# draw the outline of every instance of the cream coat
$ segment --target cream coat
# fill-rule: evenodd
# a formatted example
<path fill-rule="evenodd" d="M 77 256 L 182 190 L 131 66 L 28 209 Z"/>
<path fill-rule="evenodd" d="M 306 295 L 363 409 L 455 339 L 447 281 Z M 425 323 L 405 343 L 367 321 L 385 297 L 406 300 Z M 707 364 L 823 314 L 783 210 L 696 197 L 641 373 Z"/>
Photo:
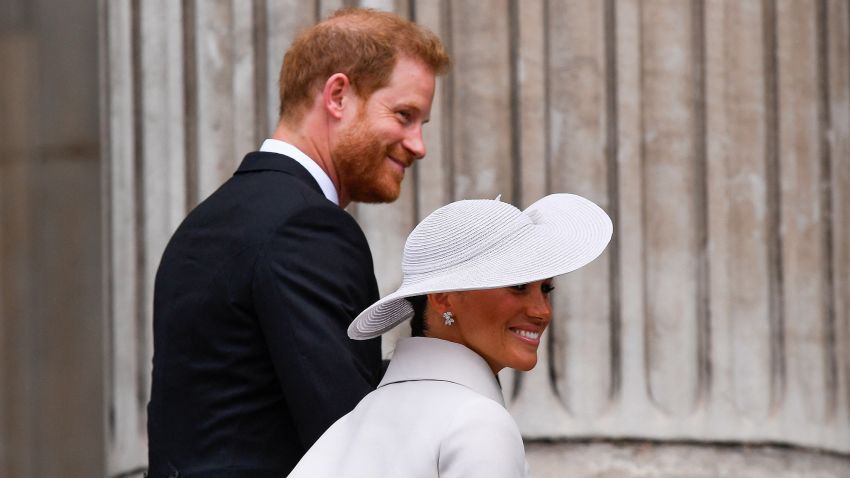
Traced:
<path fill-rule="evenodd" d="M 337 421 L 312 447 L 289 476 L 296 478 L 476 478 L 514 478 L 530 476 L 525 460 L 523 443 L 517 426 L 505 408 L 499 384 L 486 362 L 476 353 L 461 345 L 434 338 L 406 338 L 399 343 L 389 367 L 378 389 L 366 396 L 354 410 Z"/>

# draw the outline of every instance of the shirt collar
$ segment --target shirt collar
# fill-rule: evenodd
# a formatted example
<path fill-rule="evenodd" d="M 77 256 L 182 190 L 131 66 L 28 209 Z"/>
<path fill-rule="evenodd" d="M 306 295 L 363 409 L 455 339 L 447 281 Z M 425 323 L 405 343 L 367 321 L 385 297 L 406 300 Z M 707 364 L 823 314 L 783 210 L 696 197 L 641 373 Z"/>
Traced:
<path fill-rule="evenodd" d="M 274 139 L 266 139 L 261 146 L 260 151 L 267 152 L 271 152 L 288 156 L 303 166 L 317 182 L 326 198 L 339 206 L 339 200 L 338 193 L 330 178 L 321 168 L 317 163 L 295 146 L 286 142 Z"/>
<path fill-rule="evenodd" d="M 399 341 L 391 361 L 379 387 L 398 382 L 422 380 L 439 380 L 457 383 L 491 399 L 504 406 L 504 399 L 497 378 L 483 358 L 470 349 L 460 344 L 440 339 L 421 337 L 409 337 Z"/>

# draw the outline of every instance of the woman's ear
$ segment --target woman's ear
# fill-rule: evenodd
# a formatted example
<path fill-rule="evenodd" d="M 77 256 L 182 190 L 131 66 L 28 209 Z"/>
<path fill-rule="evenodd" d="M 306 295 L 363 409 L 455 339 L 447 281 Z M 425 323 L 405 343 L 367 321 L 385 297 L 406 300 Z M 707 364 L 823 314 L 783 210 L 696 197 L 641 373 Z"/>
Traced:
<path fill-rule="evenodd" d="M 342 119 L 347 100 L 348 93 L 350 92 L 351 86 L 349 78 L 344 73 L 334 73 L 326 82 L 322 91 L 322 99 L 325 110 L 333 117 L 337 119 Z"/>
<path fill-rule="evenodd" d="M 454 313 L 453 307 L 457 304 L 458 296 L 458 292 L 446 292 L 442 293 L 433 293 L 427 295 L 428 304 L 426 309 L 427 313 L 425 319 L 428 330 L 428 336 L 461 343 L 458 334 L 458 328 L 449 326 L 455 322 L 451 319 L 452 315 L 448 315 L 449 319 L 445 318 L 444 313 L 450 312 Z"/>
<path fill-rule="evenodd" d="M 450 294 L 452 293 L 441 292 L 437 293 L 432 293 L 427 295 L 428 305 L 428 309 L 435 311 L 439 315 L 447 311 L 451 310 L 451 306 L 453 299 Z"/>

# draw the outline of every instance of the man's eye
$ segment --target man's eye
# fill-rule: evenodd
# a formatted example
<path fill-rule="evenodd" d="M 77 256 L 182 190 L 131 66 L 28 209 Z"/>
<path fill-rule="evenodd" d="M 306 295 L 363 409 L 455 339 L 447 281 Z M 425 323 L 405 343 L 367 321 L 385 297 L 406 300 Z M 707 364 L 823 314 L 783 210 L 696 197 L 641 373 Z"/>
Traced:
<path fill-rule="evenodd" d="M 397 114 L 402 122 L 406 123 L 410 122 L 412 118 L 412 114 L 405 110 L 401 110 L 403 111 L 398 111 Z"/>

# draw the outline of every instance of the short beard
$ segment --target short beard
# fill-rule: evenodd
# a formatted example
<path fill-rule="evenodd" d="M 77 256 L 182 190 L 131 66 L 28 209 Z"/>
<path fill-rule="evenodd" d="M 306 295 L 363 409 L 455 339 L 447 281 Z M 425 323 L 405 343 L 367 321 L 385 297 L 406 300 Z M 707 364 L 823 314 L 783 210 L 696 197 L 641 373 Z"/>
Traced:
<path fill-rule="evenodd" d="M 400 195 L 400 182 L 390 175 L 384 164 L 388 151 L 371 128 L 371 124 L 365 119 L 364 115 L 360 115 L 348 129 L 341 132 L 339 142 L 332 152 L 332 156 L 340 184 L 341 189 L 345 191 L 351 201 L 370 203 L 386 203 L 395 201 Z"/>

